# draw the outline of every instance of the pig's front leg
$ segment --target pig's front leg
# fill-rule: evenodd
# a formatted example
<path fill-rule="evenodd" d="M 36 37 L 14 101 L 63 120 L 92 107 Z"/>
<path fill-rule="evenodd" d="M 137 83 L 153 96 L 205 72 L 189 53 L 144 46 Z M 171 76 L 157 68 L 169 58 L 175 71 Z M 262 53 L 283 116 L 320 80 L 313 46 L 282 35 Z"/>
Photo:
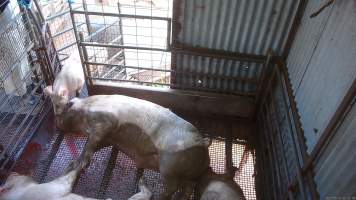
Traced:
<path fill-rule="evenodd" d="M 87 142 L 82 152 L 78 158 L 69 165 L 66 171 L 67 172 L 69 172 L 73 170 L 80 171 L 84 169 L 89 165 L 91 156 L 92 156 L 97 149 L 98 148 L 99 140 L 96 138 L 92 139 L 94 138 L 89 137 Z"/>
<path fill-rule="evenodd" d="M 114 127 L 114 123 L 110 117 L 98 115 L 94 115 L 92 116 L 87 117 L 89 118 L 84 118 L 84 122 L 83 124 L 84 128 L 84 132 L 88 135 L 88 139 L 83 151 L 77 160 L 70 164 L 69 169 L 68 167 L 67 171 L 76 170 L 82 171 L 81 170 L 87 167 L 90 162 L 90 159 L 96 150 L 103 146 L 102 142 L 106 135 L 110 133 Z"/>

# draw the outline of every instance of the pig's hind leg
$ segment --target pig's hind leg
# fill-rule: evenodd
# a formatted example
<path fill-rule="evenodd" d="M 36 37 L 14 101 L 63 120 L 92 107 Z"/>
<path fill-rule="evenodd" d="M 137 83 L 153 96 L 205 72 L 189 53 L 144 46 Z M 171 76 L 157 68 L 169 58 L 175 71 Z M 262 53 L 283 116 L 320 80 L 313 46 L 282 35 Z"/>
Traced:
<path fill-rule="evenodd" d="M 204 172 L 205 173 L 208 169 L 210 161 L 207 147 L 203 146 L 196 146 L 181 151 L 175 152 L 160 152 L 160 171 L 163 178 L 163 181 L 167 189 L 162 195 L 160 199 L 171 199 L 173 193 L 177 191 L 178 189 L 182 189 L 182 199 L 185 199 L 190 196 L 190 193 L 195 184 Z"/>

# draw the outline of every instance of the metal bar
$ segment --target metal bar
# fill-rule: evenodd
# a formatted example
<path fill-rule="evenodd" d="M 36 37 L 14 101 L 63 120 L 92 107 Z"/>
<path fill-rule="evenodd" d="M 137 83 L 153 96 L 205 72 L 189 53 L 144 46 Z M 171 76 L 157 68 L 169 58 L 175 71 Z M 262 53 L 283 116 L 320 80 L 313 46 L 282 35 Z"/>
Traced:
<path fill-rule="evenodd" d="M 139 50 L 156 51 L 162 51 L 166 52 L 170 50 L 168 49 L 155 48 L 143 47 L 139 47 L 123 45 L 119 45 L 107 43 L 106 44 L 93 42 L 80 42 L 79 46 L 85 46 L 102 47 L 115 48 L 130 49 Z"/>
<path fill-rule="evenodd" d="M 105 26 L 101 28 L 100 28 L 93 33 L 89 34 L 84 40 L 85 41 L 90 41 L 91 39 L 102 31 L 113 26 L 116 22 L 113 23 L 108 26 Z M 122 35 L 121 32 L 120 34 Z"/>
<path fill-rule="evenodd" d="M 112 148 L 109 161 L 108 160 L 107 166 L 104 173 L 100 187 L 98 192 L 96 198 L 100 199 L 104 199 L 105 192 L 109 183 L 114 170 L 116 161 L 119 151 L 114 147 L 112 147 Z"/>
<path fill-rule="evenodd" d="M 257 83 L 258 82 L 257 79 L 253 78 L 246 78 L 229 76 L 221 75 L 203 74 L 205 73 L 190 72 L 178 71 L 162 69 L 154 68 L 138 67 L 132 66 L 128 66 L 113 64 L 104 63 L 90 62 L 85 62 L 85 64 L 94 65 L 100 65 L 111 66 L 127 68 L 131 69 L 144 70 L 148 70 L 164 72 L 168 72 L 172 74 L 183 74 L 197 76 L 205 77 L 218 78 L 232 80 L 240 81 L 245 82 L 249 82 L 253 84 Z"/>
<path fill-rule="evenodd" d="M 171 20 L 167 21 L 167 47 L 166 48 L 170 50 L 171 48 L 171 21 L 169 21 Z"/>
<path fill-rule="evenodd" d="M 39 4 L 37 0 L 34 0 L 34 3 L 36 7 L 38 12 L 41 19 L 41 23 L 45 23 L 45 19 L 43 14 L 41 10 L 41 6 Z"/>
<path fill-rule="evenodd" d="M 82 0 L 83 7 L 85 14 L 84 13 L 85 17 L 85 18 L 88 34 L 89 35 L 90 35 L 92 31 L 91 25 L 89 17 L 88 13 L 87 15 L 88 11 L 86 1 L 87 0 Z"/>
<path fill-rule="evenodd" d="M 59 52 L 71 47 L 77 43 L 78 42 L 73 42 L 69 44 L 59 49 L 58 48 L 58 52 Z"/>
<path fill-rule="evenodd" d="M 216 58 L 223 59 L 242 61 L 260 63 L 265 63 L 268 57 L 264 56 L 248 54 L 245 54 L 233 52 L 228 51 L 211 49 L 207 48 L 195 47 L 182 44 L 178 43 L 173 43 L 171 49 L 173 53 L 177 53 L 184 54 L 199 56 Z"/>
<path fill-rule="evenodd" d="M 84 64 L 83 52 L 82 52 L 79 44 L 80 42 L 80 38 L 79 40 L 77 28 L 75 22 L 74 12 L 71 2 L 68 2 L 70 10 L 70 14 L 72 22 L 73 29 L 74 31 L 74 35 L 76 39 L 77 45 L 78 50 L 80 59 L 82 64 L 82 68 L 85 75 L 86 75 L 86 71 L 88 73 L 86 70 L 86 68 Z M 88 86 L 88 78 L 85 78 L 86 85 Z"/>
<path fill-rule="evenodd" d="M 225 155 L 226 159 L 225 168 L 225 174 L 228 174 L 230 178 L 231 177 L 234 177 L 233 163 L 232 154 L 232 129 L 231 124 L 230 124 L 226 126 L 226 135 L 227 137 L 225 141 Z"/>
<path fill-rule="evenodd" d="M 39 176 L 39 182 L 43 182 L 46 176 L 46 174 L 49 170 L 54 159 L 59 149 L 64 138 L 64 134 L 60 133 L 58 133 L 54 143 L 48 155 L 46 160 L 43 162 L 46 162 L 42 165 L 40 166 L 43 166 L 42 172 L 46 172 Z"/>
<path fill-rule="evenodd" d="M 56 33 L 53 35 L 52 36 L 53 38 L 58 37 L 58 36 L 70 31 L 74 29 L 71 27 L 69 28 L 68 28 L 60 32 Z M 80 23 L 76 26 L 79 27 L 85 24 L 86 23 Z"/>
<path fill-rule="evenodd" d="M 272 50 L 268 50 L 268 52 L 267 59 L 263 68 L 261 74 L 258 85 L 257 89 L 257 93 L 255 101 L 257 106 L 258 105 L 259 105 L 261 95 L 262 91 L 262 88 L 264 84 L 267 80 L 267 74 L 268 74 L 273 54 Z"/>
<path fill-rule="evenodd" d="M 54 15 L 47 17 L 46 21 L 49 21 L 56 18 L 64 15 L 68 13 L 70 13 L 70 9 L 57 13 Z M 82 6 L 78 6 L 78 7 L 72 9 L 77 9 L 81 7 Z"/>
<path fill-rule="evenodd" d="M 194 90 L 199 91 L 207 91 L 219 93 L 221 92 L 220 90 L 207 88 L 199 87 L 193 87 L 186 85 L 169 84 L 165 83 L 161 83 L 149 82 L 141 81 L 123 80 L 110 78 L 106 78 L 94 77 L 88 76 L 88 79 L 96 80 L 109 81 L 124 82 L 128 82 L 142 84 L 152 84 L 165 86 L 182 87 L 182 85 L 186 89 Z M 247 92 L 243 92 L 229 91 L 228 94 L 238 95 L 251 97 L 255 96 L 255 93 Z"/>
<path fill-rule="evenodd" d="M 88 54 L 85 46 L 83 46 L 83 51 L 81 55 L 83 56 L 82 64 L 84 72 L 87 72 L 84 74 L 88 75 L 86 77 L 87 86 L 89 86 L 88 84 L 89 82 L 91 86 L 93 84 L 91 80 L 88 78 L 91 76 L 91 72 L 89 66 L 89 65 L 84 63 L 87 59 L 88 61 Z M 79 33 L 79 38 L 81 43 L 84 39 L 83 33 Z M 81 50 L 79 46 L 77 47 L 79 47 L 79 51 Z"/>
<path fill-rule="evenodd" d="M 165 17 L 148 16 L 140 15 L 131 15 L 127 14 L 111 13 L 101 12 L 87 11 L 72 10 L 72 12 L 70 13 L 77 14 L 83 14 L 101 16 L 117 17 L 128 18 L 142 19 L 159 20 L 167 21 L 171 20 L 171 18 Z"/>

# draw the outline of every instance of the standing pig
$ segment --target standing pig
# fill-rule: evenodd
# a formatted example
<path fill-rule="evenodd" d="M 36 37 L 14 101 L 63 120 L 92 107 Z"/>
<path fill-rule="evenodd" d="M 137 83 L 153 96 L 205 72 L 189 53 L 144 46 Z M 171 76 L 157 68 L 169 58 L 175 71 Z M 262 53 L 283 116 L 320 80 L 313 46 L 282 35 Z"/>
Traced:
<path fill-rule="evenodd" d="M 199 182 L 198 185 L 197 189 L 198 199 L 203 200 L 245 200 L 245 197 L 242 190 L 238 184 L 233 180 L 233 175 L 221 174 L 217 174 L 210 168 L 202 177 Z"/>
<path fill-rule="evenodd" d="M 80 131 L 85 133 L 88 137 L 88 141 L 82 153 L 76 161 L 72 163 L 69 169 L 81 170 L 87 166 L 91 157 L 95 151 L 102 147 L 111 145 L 121 150 L 134 160 L 138 168 L 146 168 L 158 171 L 161 173 L 166 190 L 161 196 L 161 199 L 171 199 L 172 194 L 179 189 L 183 188 L 190 192 L 193 186 L 202 174 L 206 172 L 210 162 L 208 153 L 207 142 L 193 125 L 179 117 L 167 109 L 148 101 L 143 100 L 120 95 L 98 95 L 82 99 L 75 98 L 70 101 L 62 113 L 56 116 L 56 124 L 59 129 L 66 132 L 75 131 Z"/>
<path fill-rule="evenodd" d="M 52 101 L 55 113 L 63 112 L 61 108 L 69 101 L 69 96 L 75 96 L 73 95 L 79 96 L 79 93 L 82 88 L 84 84 L 84 75 L 80 60 L 78 56 L 75 54 L 70 56 L 61 70 L 56 77 L 52 87 L 51 84 L 45 88 L 45 94 L 49 95 Z"/>

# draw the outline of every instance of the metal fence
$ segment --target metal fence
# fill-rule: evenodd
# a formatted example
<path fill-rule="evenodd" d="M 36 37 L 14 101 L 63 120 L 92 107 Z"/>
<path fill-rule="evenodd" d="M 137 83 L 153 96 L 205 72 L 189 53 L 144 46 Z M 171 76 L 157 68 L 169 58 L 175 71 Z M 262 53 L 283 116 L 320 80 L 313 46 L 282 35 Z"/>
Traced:
<path fill-rule="evenodd" d="M 153 85 L 166 86 L 170 85 L 170 76 L 171 72 L 170 65 L 171 60 L 170 56 L 171 18 L 171 0 L 157 1 L 149 1 L 145 0 L 141 1 L 133 0 L 105 1 L 98 2 L 90 0 L 85 0 L 79 3 L 75 2 L 70 4 L 74 30 L 78 41 L 80 52 L 89 82 L 90 84 L 94 80 L 131 83 L 145 85 Z"/>
<path fill-rule="evenodd" d="M 16 1 L 10 1 L 9 5 L 5 8 L 4 12 L 0 14 L 0 21 L 1 25 L 0 34 L 0 132 L 0 169 L 2 173 L 10 169 L 31 137 L 50 108 L 50 101 L 44 97 L 42 90 L 46 83 L 51 83 L 54 77 L 54 73 L 60 69 L 60 64 L 48 30 L 46 26 L 41 27 L 37 22 L 34 14 L 31 10 L 18 8 Z"/>
<path fill-rule="evenodd" d="M 273 65 L 274 68 L 270 68 L 267 73 L 269 77 L 265 83 L 265 89 L 261 95 L 261 100 L 257 114 L 258 136 L 258 144 L 256 148 L 256 166 L 258 174 L 256 178 L 256 188 L 259 199 L 317 199 L 315 186 L 310 172 L 304 172 L 303 166 L 306 161 L 307 156 L 304 136 L 300 123 L 291 89 L 290 82 L 285 66 L 280 65 Z"/>

